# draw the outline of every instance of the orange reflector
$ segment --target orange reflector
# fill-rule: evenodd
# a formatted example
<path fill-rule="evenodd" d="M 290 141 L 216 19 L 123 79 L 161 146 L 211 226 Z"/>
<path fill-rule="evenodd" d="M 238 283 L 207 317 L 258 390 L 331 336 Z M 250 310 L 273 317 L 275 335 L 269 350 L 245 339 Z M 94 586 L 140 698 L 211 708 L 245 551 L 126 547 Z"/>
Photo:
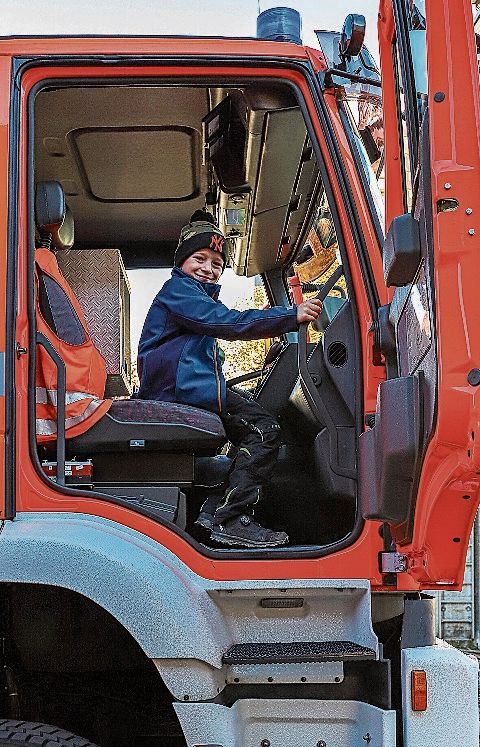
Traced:
<path fill-rule="evenodd" d="M 415 670 L 411 672 L 411 693 L 412 711 L 425 711 L 427 708 L 427 679 L 426 672 L 422 670 Z"/>

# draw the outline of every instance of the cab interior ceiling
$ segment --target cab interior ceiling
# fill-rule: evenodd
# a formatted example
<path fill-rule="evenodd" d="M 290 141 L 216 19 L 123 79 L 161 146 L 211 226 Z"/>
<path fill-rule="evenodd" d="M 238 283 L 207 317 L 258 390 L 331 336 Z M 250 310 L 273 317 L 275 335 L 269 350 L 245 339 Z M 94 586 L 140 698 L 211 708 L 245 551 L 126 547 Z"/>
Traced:
<path fill-rule="evenodd" d="M 57 85 L 44 88 L 35 97 L 35 180 L 59 180 L 75 220 L 75 249 L 118 247 L 127 267 L 171 267 L 179 231 L 196 209 L 203 208 L 208 194 L 222 226 L 233 238 L 231 245 L 232 266 L 237 274 L 250 276 L 277 268 L 291 258 L 302 239 L 302 232 L 319 176 L 303 117 L 291 87 L 284 83 L 260 81 L 233 87 L 211 87 L 204 85 Z M 223 130 L 209 156 L 203 158 L 207 127 L 203 122 L 217 106 Z M 245 207 L 244 226 L 231 226 L 226 219 L 228 207 Z M 238 194 L 243 194 L 244 202 L 238 202 Z"/>

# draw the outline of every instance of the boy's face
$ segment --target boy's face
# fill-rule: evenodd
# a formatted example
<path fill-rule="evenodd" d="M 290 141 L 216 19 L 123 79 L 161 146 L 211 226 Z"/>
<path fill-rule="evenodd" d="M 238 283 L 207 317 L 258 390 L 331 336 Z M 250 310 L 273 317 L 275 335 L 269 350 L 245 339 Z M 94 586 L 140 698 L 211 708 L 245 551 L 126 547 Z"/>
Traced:
<path fill-rule="evenodd" d="M 203 248 L 196 251 L 185 260 L 181 266 L 181 270 L 186 274 L 195 279 L 201 282 L 216 282 L 221 276 L 223 269 L 223 259 L 219 253 L 209 248 Z"/>

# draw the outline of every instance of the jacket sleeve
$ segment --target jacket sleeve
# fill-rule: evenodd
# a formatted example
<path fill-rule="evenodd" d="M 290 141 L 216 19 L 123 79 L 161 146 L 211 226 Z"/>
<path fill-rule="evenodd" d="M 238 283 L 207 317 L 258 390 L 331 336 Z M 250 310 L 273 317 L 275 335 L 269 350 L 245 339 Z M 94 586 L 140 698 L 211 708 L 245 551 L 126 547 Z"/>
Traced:
<path fill-rule="evenodd" d="M 288 307 L 278 306 L 263 310 L 251 309 L 242 312 L 230 309 L 220 302 L 213 299 L 205 292 L 199 288 L 189 295 L 178 285 L 170 290 L 161 300 L 168 312 L 178 324 L 198 334 L 203 334 L 227 340 L 249 340 L 273 337 L 291 331 L 297 331 L 296 307 Z"/>

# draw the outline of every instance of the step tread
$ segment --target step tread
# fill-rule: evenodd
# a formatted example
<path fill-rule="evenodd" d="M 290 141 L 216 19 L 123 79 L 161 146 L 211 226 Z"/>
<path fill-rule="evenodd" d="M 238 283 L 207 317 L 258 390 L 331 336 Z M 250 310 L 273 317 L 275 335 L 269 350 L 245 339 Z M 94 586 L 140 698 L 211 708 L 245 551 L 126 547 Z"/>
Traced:
<path fill-rule="evenodd" d="M 277 643 L 245 643 L 233 645 L 223 656 L 222 660 L 224 664 L 232 665 L 247 664 L 302 663 L 315 662 L 376 659 L 376 655 L 374 650 L 349 641 L 328 641 L 324 642 L 299 642 Z"/>

